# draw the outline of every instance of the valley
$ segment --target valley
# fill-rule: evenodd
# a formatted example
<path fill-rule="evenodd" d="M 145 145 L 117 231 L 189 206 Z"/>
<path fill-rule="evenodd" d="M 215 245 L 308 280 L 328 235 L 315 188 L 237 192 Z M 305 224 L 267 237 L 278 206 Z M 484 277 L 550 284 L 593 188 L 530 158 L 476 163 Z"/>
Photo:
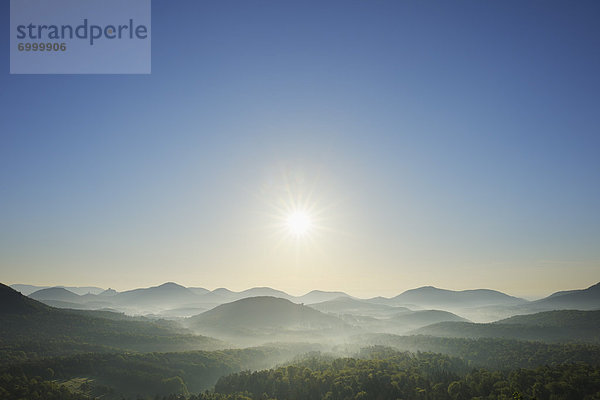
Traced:
<path fill-rule="evenodd" d="M 123 292 L 107 290 L 77 294 L 78 288 L 39 288 L 23 285 L 13 285 L 30 293 L 26 296 L 5 285 L 0 286 L 0 349 L 3 398 L 12 399 L 18 394 L 10 391 L 17 379 L 22 390 L 44 391 L 58 399 L 138 399 L 142 398 L 237 399 L 242 392 L 252 399 L 261 398 L 249 382 L 259 376 L 242 371 L 289 371 L 290 365 L 315 374 L 327 370 L 334 375 L 347 373 L 347 368 L 338 371 L 339 360 L 352 360 L 352 368 L 372 368 L 370 360 L 383 360 L 396 368 L 414 368 L 417 374 L 430 374 L 422 364 L 423 357 L 443 363 L 443 374 L 421 387 L 426 398 L 452 398 L 450 385 L 458 382 L 474 394 L 483 390 L 468 386 L 476 368 L 507 374 L 522 368 L 539 371 L 547 366 L 587 365 L 593 371 L 600 366 L 600 307 L 597 284 L 585 289 L 556 293 L 544 299 L 531 302 L 493 291 L 479 290 L 457 292 L 426 287 L 408 291 L 393 298 L 359 299 L 341 292 L 314 291 L 295 297 L 278 290 L 264 287 L 235 292 L 224 289 L 185 288 L 172 282 L 158 286 Z M 498 307 L 513 316 L 489 322 L 475 322 L 459 314 L 480 307 Z M 351 390 L 361 392 L 370 385 L 358 379 Z M 490 398 L 501 398 L 507 389 L 496 391 L 489 389 Z M 531 387 L 514 385 L 520 392 L 532 394 Z M 286 400 L 288 395 L 275 391 L 269 395 Z M 290 393 L 300 393 L 296 383 L 290 382 Z M 581 374 L 585 370 L 567 370 L 571 374 Z M 342 391 L 332 398 L 346 398 Z M 545 388 L 550 383 L 542 380 L 540 384 Z M 575 304 L 580 310 L 567 309 Z"/>

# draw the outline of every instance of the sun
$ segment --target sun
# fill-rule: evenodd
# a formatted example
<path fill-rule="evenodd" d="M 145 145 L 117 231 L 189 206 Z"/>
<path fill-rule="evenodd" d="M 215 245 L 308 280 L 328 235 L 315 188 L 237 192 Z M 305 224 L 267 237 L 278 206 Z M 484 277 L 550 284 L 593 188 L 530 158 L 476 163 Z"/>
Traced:
<path fill-rule="evenodd" d="M 318 185 L 318 178 L 311 178 L 299 173 L 294 174 L 284 170 L 282 178 L 263 186 L 260 193 L 269 209 L 264 209 L 264 216 L 271 222 L 263 227 L 268 229 L 269 234 L 274 240 L 274 249 L 285 248 L 299 250 L 312 250 L 316 249 L 326 233 L 334 231 L 330 227 L 332 204 L 326 201 L 327 197 L 327 191 L 318 189 L 328 189 Z"/>
<path fill-rule="evenodd" d="M 286 219 L 286 225 L 290 234 L 296 237 L 300 237 L 305 235 L 309 233 L 312 226 L 312 222 L 310 217 L 308 213 L 304 211 L 300 210 L 296 210 L 289 214 Z"/>

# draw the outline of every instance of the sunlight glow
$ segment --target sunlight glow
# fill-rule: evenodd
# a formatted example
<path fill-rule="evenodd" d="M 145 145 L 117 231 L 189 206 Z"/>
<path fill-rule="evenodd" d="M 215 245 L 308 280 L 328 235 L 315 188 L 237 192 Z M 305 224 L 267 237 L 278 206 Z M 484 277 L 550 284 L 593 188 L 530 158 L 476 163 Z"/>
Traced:
<path fill-rule="evenodd" d="M 290 214 L 287 218 L 286 223 L 290 233 L 294 236 L 298 237 L 306 235 L 310 230 L 312 224 L 310 216 L 306 212 L 301 210 L 297 210 Z"/>
<path fill-rule="evenodd" d="M 273 178 L 270 184 L 263 186 L 260 195 L 264 200 L 265 207 L 264 212 L 266 217 L 265 222 L 271 221 L 263 226 L 272 240 L 274 253 L 290 251 L 297 264 L 299 255 L 316 254 L 324 254 L 323 245 L 323 240 L 328 233 L 340 233 L 332 228 L 333 214 L 336 204 L 331 202 L 328 190 L 329 186 L 319 182 L 319 177 L 293 170 L 283 168 L 280 176 Z"/>

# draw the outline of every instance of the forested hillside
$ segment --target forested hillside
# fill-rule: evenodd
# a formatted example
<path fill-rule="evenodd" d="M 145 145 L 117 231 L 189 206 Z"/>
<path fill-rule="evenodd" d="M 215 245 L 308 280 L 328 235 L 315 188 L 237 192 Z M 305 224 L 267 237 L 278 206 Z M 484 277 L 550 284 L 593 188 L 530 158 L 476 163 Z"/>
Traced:
<path fill-rule="evenodd" d="M 219 379 L 214 392 L 201 395 L 197 398 L 202 400 L 259 399 L 289 400 L 294 399 L 322 399 L 335 400 L 358 399 L 412 399 L 435 400 L 480 399 L 600 399 L 600 368 L 582 364 L 565 364 L 528 369 L 520 369 L 507 373 L 478 369 L 465 373 L 466 366 L 458 360 L 437 354 L 421 354 L 400 353 L 392 355 L 383 353 L 371 359 L 344 358 L 331 360 L 315 358 L 275 369 L 251 373 L 247 372 L 238 373 Z"/>
<path fill-rule="evenodd" d="M 215 349 L 223 346 L 222 342 L 212 338 L 190 334 L 173 322 L 151 320 L 128 317 L 121 314 L 98 311 L 82 311 L 55 309 L 22 295 L 5 285 L 0 285 L 0 355 L 4 361 L 16 360 L 93 351 L 102 352 L 121 350 L 148 351 L 178 351 L 198 349 Z"/>
<path fill-rule="evenodd" d="M 180 394 L 188 395 L 206 390 L 213 386 L 219 377 L 238 371 L 262 369 L 283 362 L 293 357 L 299 350 L 293 346 L 281 346 L 243 349 L 236 349 L 208 352 L 204 351 L 175 353 L 148 353 L 144 354 L 128 353 L 91 353 L 14 363 L 0 369 L 0 373 L 6 385 L 20 380 L 22 385 L 32 385 L 31 379 L 35 378 L 38 382 L 51 381 L 71 384 L 85 376 L 85 384 L 83 388 L 79 387 L 77 392 L 91 397 L 106 396 L 110 398 L 123 396 L 135 398 L 139 396 L 151 398 L 155 395 Z M 53 389 L 53 385 L 47 384 L 46 389 Z M 299 351 L 308 351 L 311 347 L 307 347 Z M 27 377 L 29 384 L 22 378 Z M 10 388 L 4 385 L 5 391 Z"/>
<path fill-rule="evenodd" d="M 487 337 L 552 342 L 570 342 L 574 341 L 600 344 L 600 311 L 589 311 L 559 310 L 528 315 L 520 315 L 487 324 L 449 321 L 434 324 L 417 329 L 413 333 L 418 334 L 445 337 L 481 338 Z"/>

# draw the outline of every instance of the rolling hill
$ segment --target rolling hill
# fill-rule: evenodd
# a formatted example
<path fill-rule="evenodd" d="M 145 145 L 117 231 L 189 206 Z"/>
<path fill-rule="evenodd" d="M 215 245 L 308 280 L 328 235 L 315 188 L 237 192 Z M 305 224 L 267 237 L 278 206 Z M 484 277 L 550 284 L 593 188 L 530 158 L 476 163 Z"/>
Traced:
<path fill-rule="evenodd" d="M 338 332 L 349 326 L 339 319 L 322 313 L 307 306 L 296 304 L 284 299 L 266 296 L 246 298 L 218 306 L 211 310 L 188 319 L 188 325 L 193 329 L 204 334 L 216 335 L 229 338 L 262 337 L 273 341 L 275 337 L 297 337 L 305 335 L 307 340 L 312 338 L 308 334 L 315 333 L 320 334 Z"/>
<path fill-rule="evenodd" d="M 22 346 L 28 349 L 34 349 L 38 355 L 49 355 L 71 353 L 81 351 L 106 351 L 118 349 L 132 351 L 168 351 L 213 348 L 222 345 L 215 339 L 192 335 L 173 324 L 162 321 L 141 320 L 110 312 L 92 311 L 74 311 L 53 308 L 25 296 L 5 285 L 0 284 L 0 337 L 3 345 L 18 349 Z"/>
<path fill-rule="evenodd" d="M 508 306 L 528 303 L 526 300 L 508 295 L 498 291 L 486 289 L 480 289 L 456 291 L 436 288 L 431 286 L 426 286 L 415 289 L 408 290 L 399 295 L 392 298 L 391 301 L 397 305 L 408 304 L 414 304 L 426 308 L 438 308 L 442 309 L 472 307 L 479 307 L 493 305 L 499 305 Z"/>
<path fill-rule="evenodd" d="M 282 291 L 278 290 L 268 287 L 255 287 L 243 291 L 238 293 L 235 297 L 239 299 L 251 297 L 267 296 L 281 298 L 289 300 L 292 300 L 294 297 Z"/>
<path fill-rule="evenodd" d="M 457 291 L 441 289 L 429 286 L 408 290 L 392 298 L 377 297 L 369 299 L 358 299 L 341 292 L 333 292 L 314 290 L 301 296 L 292 296 L 282 291 L 267 287 L 256 287 L 237 292 L 224 288 L 220 288 L 210 291 L 201 287 L 189 288 L 170 282 L 158 286 L 119 292 L 109 289 L 96 294 L 88 293 L 82 295 L 62 286 L 42 289 L 31 293 L 31 297 L 53 307 L 75 309 L 112 309 L 132 315 L 160 315 L 172 317 L 189 317 L 202 310 L 209 310 L 219 305 L 246 298 L 268 296 L 287 299 L 294 303 L 310 305 L 315 309 L 328 313 L 361 316 L 385 317 L 407 310 L 443 310 L 466 317 L 472 321 L 483 322 L 491 322 L 514 315 L 561 309 L 600 310 L 600 283 L 586 289 L 557 292 L 541 300 L 530 302 L 495 290 L 481 289 Z M 36 287 L 29 285 L 15 285 L 26 291 Z M 91 289 L 95 287 L 83 287 L 78 290 Z"/>
<path fill-rule="evenodd" d="M 99 287 L 91 286 L 80 287 L 68 286 L 55 286 L 62 288 L 69 290 L 69 291 L 79 295 L 84 295 L 89 293 L 94 294 L 98 294 L 105 290 Z M 22 284 L 11 284 L 10 287 L 27 296 L 33 293 L 42 289 L 46 289 L 52 286 L 41 286 Z"/>
<path fill-rule="evenodd" d="M 221 303 L 233 301 L 251 297 L 268 296 L 282 298 L 290 300 L 294 300 L 294 297 L 282 291 L 267 287 L 254 287 L 238 292 L 232 291 L 225 288 L 218 288 L 209 293 L 212 294 L 214 299 L 222 299 Z M 210 298 L 210 296 L 205 296 L 205 298 Z"/>
<path fill-rule="evenodd" d="M 46 300 L 50 300 L 74 303 L 78 303 L 82 302 L 82 297 L 66 289 L 59 287 L 48 288 L 39 290 L 29 295 L 29 297 L 35 300 L 42 301 Z"/>
<path fill-rule="evenodd" d="M 600 309 L 600 283 L 598 283 L 585 289 L 565 291 L 555 293 L 543 299 L 531 303 L 530 306 L 534 308 L 553 309 L 568 309 L 591 310 L 596 310 Z"/>
<path fill-rule="evenodd" d="M 51 311 L 51 308 L 39 302 L 24 296 L 15 290 L 7 286 L 0 283 L 0 316 L 17 315 L 23 315 L 43 313 L 47 313 Z"/>
<path fill-rule="evenodd" d="M 245 298 L 267 296 L 282 298 L 298 303 L 328 300 L 345 294 L 341 292 L 333 292 L 313 291 L 297 298 L 282 291 L 267 287 L 256 287 L 237 292 L 224 288 L 219 288 L 212 291 L 199 287 L 187 288 L 172 282 L 169 282 L 158 286 L 146 288 L 142 288 L 120 292 L 110 289 L 94 294 L 79 295 L 61 287 L 45 288 L 30 294 L 31 297 L 53 307 L 75 309 L 96 309 L 113 308 L 131 314 L 156 314 L 187 317 L 186 310 L 193 311 L 210 309 L 222 304 Z M 19 285 L 23 287 L 28 285 Z"/>
<path fill-rule="evenodd" d="M 530 326 L 551 327 L 589 329 L 600 330 L 600 311 L 561 310 L 542 312 L 534 314 L 524 315 L 518 315 L 495 322 L 497 324 L 510 324 Z"/>
<path fill-rule="evenodd" d="M 169 282 L 155 287 L 136 289 L 118 293 L 113 297 L 113 301 L 118 304 L 128 305 L 138 307 L 157 307 L 164 308 L 180 306 L 184 304 L 197 302 L 198 296 L 193 291 L 173 282 Z"/>
<path fill-rule="evenodd" d="M 411 311 L 409 310 L 401 313 L 396 313 L 390 317 L 377 317 L 346 313 L 348 314 L 338 314 L 340 318 L 349 324 L 363 329 L 365 331 L 380 333 L 405 334 L 415 329 L 440 322 L 451 321 L 469 322 L 469 321 L 455 314 L 446 311 L 436 310 L 427 310 Z"/>
<path fill-rule="evenodd" d="M 584 311 L 562 310 L 558 311 L 545 312 L 529 315 L 521 315 L 491 323 L 481 324 L 462 322 L 443 322 L 431 325 L 415 330 L 413 334 L 418 334 L 442 337 L 475 338 L 497 338 L 555 342 L 579 341 L 600 344 L 600 311 Z"/>
<path fill-rule="evenodd" d="M 341 314 L 347 314 L 379 317 L 389 317 L 398 313 L 411 312 L 408 308 L 402 307 L 397 307 L 380 304 L 371 303 L 363 300 L 360 300 L 349 297 L 342 296 L 335 299 L 313 304 L 309 304 L 308 306 L 324 313 Z"/>
<path fill-rule="evenodd" d="M 333 300 L 340 297 L 352 297 L 347 294 L 343 292 L 335 291 L 329 291 L 313 290 L 306 294 L 298 297 L 294 297 L 293 301 L 298 303 L 311 304 L 318 303 L 326 301 Z"/>

